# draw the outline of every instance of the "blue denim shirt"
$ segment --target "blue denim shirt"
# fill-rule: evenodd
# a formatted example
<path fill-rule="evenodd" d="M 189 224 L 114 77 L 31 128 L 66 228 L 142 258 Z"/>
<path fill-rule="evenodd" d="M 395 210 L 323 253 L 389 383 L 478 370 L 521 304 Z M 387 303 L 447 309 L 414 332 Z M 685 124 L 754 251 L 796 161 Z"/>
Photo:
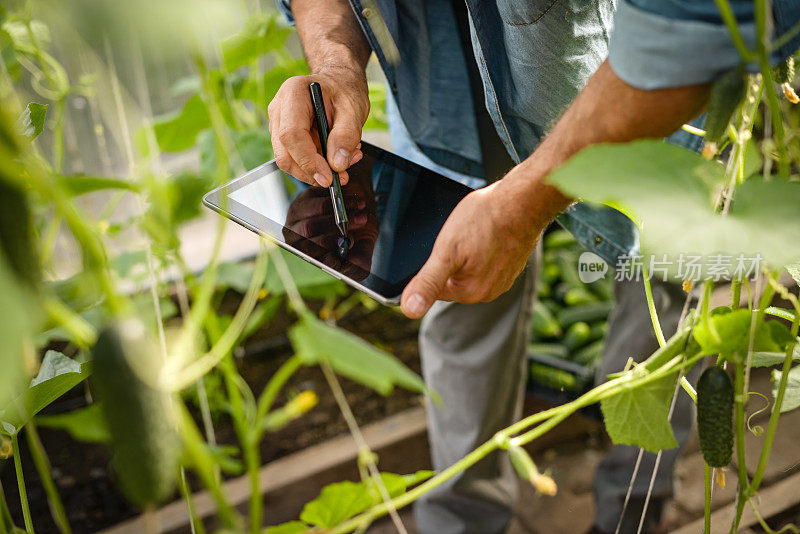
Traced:
<path fill-rule="evenodd" d="M 644 90 L 709 82 L 740 64 L 740 58 L 720 18 L 714 0 L 621 0 L 618 7 L 616 0 L 465 0 L 469 12 L 473 57 L 466 57 L 462 49 L 451 0 L 348 0 L 383 69 L 390 92 L 389 112 L 390 122 L 394 152 L 434 168 L 475 188 L 485 184 L 466 61 L 476 61 L 483 82 L 485 105 L 509 154 L 517 163 L 528 157 L 606 57 L 617 74 L 626 82 Z M 557 218 L 580 242 L 615 266 L 618 256 L 638 253 L 638 234 L 634 224 L 618 211 L 577 202 Z M 800 3 L 795 0 L 773 0 L 775 35 L 780 35 L 800 19 Z M 730 1 L 747 44 L 755 40 L 752 0 Z M 375 34 L 381 35 L 376 25 L 387 28 L 399 51 L 400 61 L 394 65 L 388 60 Z M 698 150 L 703 139 L 679 130 L 668 140 Z M 775 54 L 775 59 L 784 58 L 800 46 L 799 35 Z M 289 0 L 277 0 L 290 19 Z"/>

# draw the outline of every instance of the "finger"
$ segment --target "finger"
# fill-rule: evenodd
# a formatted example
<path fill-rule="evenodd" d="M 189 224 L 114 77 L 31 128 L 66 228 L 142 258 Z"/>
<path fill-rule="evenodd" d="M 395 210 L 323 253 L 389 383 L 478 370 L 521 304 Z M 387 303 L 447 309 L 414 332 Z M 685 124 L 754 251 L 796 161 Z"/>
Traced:
<path fill-rule="evenodd" d="M 329 165 L 318 151 L 311 134 L 311 119 L 297 109 L 303 106 L 293 106 L 293 113 L 280 112 L 281 120 L 277 130 L 277 140 L 302 171 L 302 176 L 296 177 L 311 184 L 315 182 L 327 187 L 331 184 L 332 174 Z"/>
<path fill-rule="evenodd" d="M 353 112 L 347 111 L 340 112 L 337 108 L 337 114 L 328 138 L 327 155 L 327 159 L 333 169 L 340 172 L 347 169 L 360 142 L 361 132 L 361 123 Z"/>
<path fill-rule="evenodd" d="M 441 296 L 451 275 L 455 273 L 458 267 L 452 261 L 452 257 L 439 252 L 434 248 L 432 255 L 417 274 L 406 287 L 403 292 L 401 300 L 401 307 L 404 314 L 410 318 L 414 319 L 422 317 Z"/>

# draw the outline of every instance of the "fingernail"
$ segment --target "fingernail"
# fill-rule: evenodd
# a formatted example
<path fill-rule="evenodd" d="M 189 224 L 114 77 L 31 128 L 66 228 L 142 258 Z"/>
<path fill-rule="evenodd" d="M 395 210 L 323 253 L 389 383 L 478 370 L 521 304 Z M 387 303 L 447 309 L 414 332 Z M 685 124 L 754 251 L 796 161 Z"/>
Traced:
<path fill-rule="evenodd" d="M 327 181 L 324 176 L 316 172 L 313 176 L 314 180 L 321 186 L 323 187 L 327 187 Z"/>
<path fill-rule="evenodd" d="M 426 312 L 428 307 L 426 302 L 422 296 L 418 294 L 414 294 L 410 296 L 406 303 L 406 308 L 408 312 L 412 315 L 417 316 L 422 316 Z"/>
<path fill-rule="evenodd" d="M 334 165 L 340 170 L 346 169 L 350 160 L 350 153 L 344 149 L 341 148 L 336 151 L 334 159 Z"/>

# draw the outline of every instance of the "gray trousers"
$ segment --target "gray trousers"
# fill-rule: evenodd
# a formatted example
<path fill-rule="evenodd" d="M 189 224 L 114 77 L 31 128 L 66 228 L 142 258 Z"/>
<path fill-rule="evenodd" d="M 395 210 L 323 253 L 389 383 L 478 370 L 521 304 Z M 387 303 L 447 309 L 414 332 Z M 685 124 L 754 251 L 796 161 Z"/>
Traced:
<path fill-rule="evenodd" d="M 440 394 L 443 402 L 440 407 L 428 404 L 428 429 L 434 470 L 444 469 L 520 418 L 527 368 L 525 355 L 531 328 L 530 322 L 536 271 L 530 263 L 509 291 L 492 302 L 471 305 L 437 302 L 423 320 L 420 335 L 420 348 L 424 377 L 430 387 Z M 420 534 L 491 534 L 503 532 L 511 519 L 518 492 L 518 483 L 505 454 L 497 452 L 420 498 L 415 505 L 416 523 Z M 658 348 L 649 317 L 642 282 L 616 282 L 615 289 L 617 306 L 611 317 L 603 358 L 598 374 L 601 380 L 608 374 L 622 369 L 630 356 L 641 361 Z M 619 518 L 638 452 L 634 447 L 614 446 L 601 463 L 595 476 L 596 524 L 602 529 L 613 533 Z M 686 297 L 680 286 L 653 283 L 654 298 L 663 330 L 668 338 L 675 330 Z M 642 461 L 621 532 L 635 532 L 652 471 L 655 455 L 646 454 Z M 658 522 L 660 505 L 672 493 L 672 474 L 679 449 L 674 449 L 663 454 L 657 476 L 648 519 L 649 523 Z M 677 440 L 682 445 L 692 430 L 693 406 L 686 395 L 680 395 L 672 419 Z"/>

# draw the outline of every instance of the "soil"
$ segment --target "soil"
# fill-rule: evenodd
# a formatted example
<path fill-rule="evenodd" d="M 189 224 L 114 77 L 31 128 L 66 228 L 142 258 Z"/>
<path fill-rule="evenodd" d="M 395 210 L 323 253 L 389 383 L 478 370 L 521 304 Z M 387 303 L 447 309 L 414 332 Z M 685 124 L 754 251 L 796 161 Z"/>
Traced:
<path fill-rule="evenodd" d="M 94 532 L 113 525 L 140 513 L 117 490 L 109 468 L 110 452 L 106 445 L 78 443 L 65 432 L 39 428 L 40 434 L 52 464 L 52 472 L 74 533 Z M 318 393 L 319 403 L 312 411 L 278 431 L 267 435 L 260 447 L 263 462 L 268 462 L 346 432 L 347 428 L 321 371 L 315 367 L 303 367 L 294 375 L 276 401 L 276 406 L 280 406 L 290 393 L 311 389 Z M 340 326 L 389 351 L 415 372 L 421 372 L 417 344 L 418 322 L 409 320 L 390 308 L 379 307 L 372 311 L 360 306 L 348 314 Z M 293 354 L 284 333 L 292 321 L 292 315 L 284 308 L 267 326 L 252 337 L 242 350 L 238 351 L 236 360 L 243 378 L 257 395 L 281 364 Z M 358 423 L 364 425 L 420 404 L 420 395 L 398 388 L 390 397 L 384 397 L 370 389 L 340 377 L 340 382 Z M 58 533 L 50 514 L 45 494 L 22 436 L 20 437 L 21 457 L 33 522 L 38 534 Z M 22 527 L 23 521 L 13 462 L 10 458 L 0 463 L 0 478 L 9 508 L 16 524 Z M 86 404 L 86 387 L 81 384 L 43 412 L 49 414 L 66 412 Z M 229 417 L 219 410 L 214 417 L 216 439 L 219 444 L 236 444 L 235 433 Z M 214 404 L 214 378 L 208 380 L 209 403 Z M 236 297 L 228 294 L 221 308 L 226 309 L 235 304 Z M 193 402 L 190 394 L 187 404 L 192 408 Z"/>

